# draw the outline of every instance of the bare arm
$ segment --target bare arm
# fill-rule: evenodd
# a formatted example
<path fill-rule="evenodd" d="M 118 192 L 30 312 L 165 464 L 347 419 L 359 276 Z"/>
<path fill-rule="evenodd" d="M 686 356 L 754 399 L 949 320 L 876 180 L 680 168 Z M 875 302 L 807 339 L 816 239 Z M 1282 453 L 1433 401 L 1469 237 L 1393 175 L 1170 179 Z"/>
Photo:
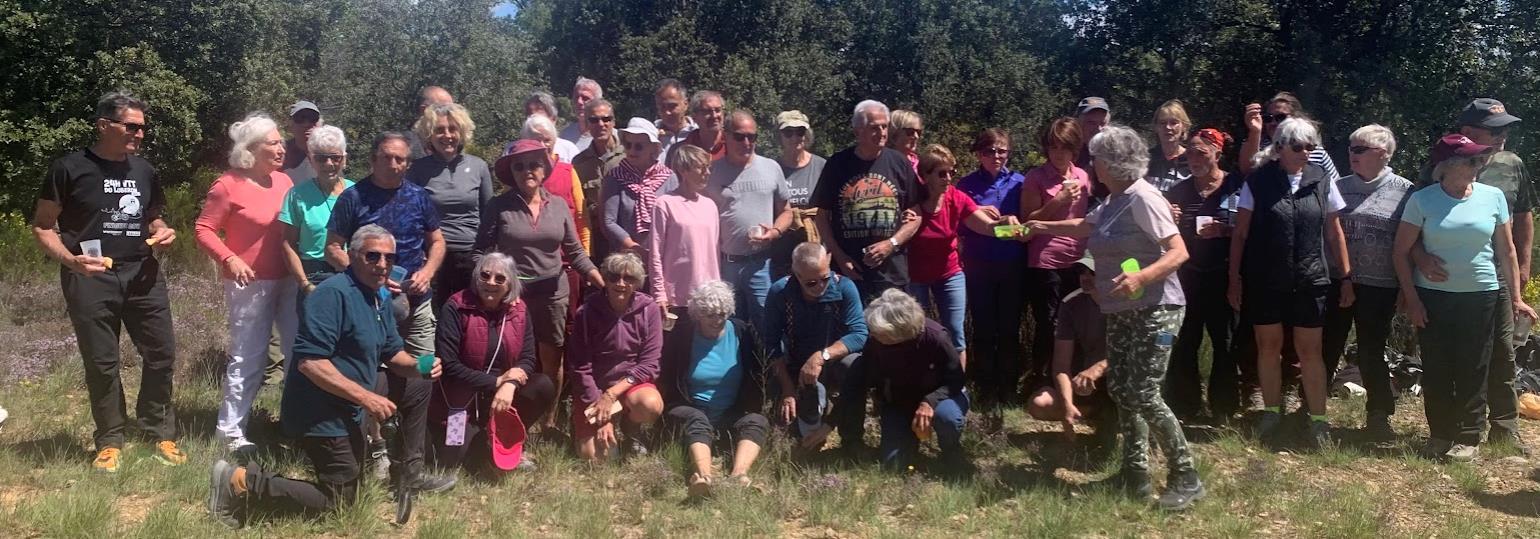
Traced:
<path fill-rule="evenodd" d="M 57 219 L 62 210 L 62 206 L 54 201 L 39 199 L 36 205 L 32 227 L 33 235 L 46 255 L 75 272 L 92 276 L 107 271 L 101 258 L 82 255 L 74 255 L 63 243 L 62 238 L 57 230 Z"/>
<path fill-rule="evenodd" d="M 1021 213 L 1028 220 L 1036 220 L 1057 214 L 1074 201 L 1073 197 L 1050 197 L 1044 200 L 1038 190 L 1029 186 L 1023 186 L 1021 197 Z"/>
<path fill-rule="evenodd" d="M 1005 218 L 997 219 L 992 217 L 987 209 L 982 207 L 965 217 L 964 224 L 967 228 L 979 234 L 987 236 L 994 236 L 993 227 L 1005 220 Z"/>
<path fill-rule="evenodd" d="M 1056 339 L 1054 343 L 1052 369 L 1055 384 L 1059 397 L 1060 403 L 1064 404 L 1073 403 L 1074 393 L 1070 372 L 1074 351 L 1074 340 Z"/>
<path fill-rule="evenodd" d="M 307 291 L 311 284 L 303 268 L 303 264 L 297 248 L 299 234 L 298 229 L 293 225 L 281 222 L 277 225 L 284 228 L 284 241 L 282 246 L 286 265 L 289 271 L 301 288 Z"/>
<path fill-rule="evenodd" d="M 328 232 L 327 242 L 325 247 L 326 259 L 331 262 L 336 269 L 340 271 L 347 268 L 350 264 L 347 255 L 347 240 L 334 232 Z"/>
<path fill-rule="evenodd" d="M 1043 233 L 1080 239 L 1088 237 L 1093 229 L 1093 225 L 1086 222 L 1084 218 L 1077 218 L 1060 221 L 1030 221 L 1026 223 L 1032 233 Z"/>
<path fill-rule="evenodd" d="M 1242 259 L 1245 245 L 1249 235 L 1249 228 L 1252 216 L 1252 210 L 1242 208 L 1237 212 L 1230 245 L 1229 263 L 1229 274 L 1232 283 L 1239 283 Z"/>
<path fill-rule="evenodd" d="M 1339 214 L 1335 212 L 1327 213 L 1325 236 L 1328 248 L 1335 267 L 1339 268 L 1343 276 L 1351 275 L 1351 267 L 1344 234 Z"/>

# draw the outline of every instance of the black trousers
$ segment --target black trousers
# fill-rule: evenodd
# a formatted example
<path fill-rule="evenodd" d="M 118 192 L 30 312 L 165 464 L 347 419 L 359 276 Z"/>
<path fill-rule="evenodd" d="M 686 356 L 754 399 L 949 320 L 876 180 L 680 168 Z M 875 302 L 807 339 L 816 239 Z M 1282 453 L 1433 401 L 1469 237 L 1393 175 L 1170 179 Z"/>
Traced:
<path fill-rule="evenodd" d="M 427 447 L 427 420 L 428 404 L 433 382 L 418 376 L 403 378 L 387 370 L 380 379 L 383 388 L 376 386 L 376 393 L 383 389 L 383 394 L 397 406 L 395 419 L 399 423 L 393 435 L 395 439 L 390 454 L 391 464 L 390 471 L 393 479 L 402 472 L 409 481 L 420 476 L 424 466 L 424 457 Z"/>
<path fill-rule="evenodd" d="M 156 258 L 147 258 L 139 261 L 118 260 L 114 268 L 95 276 L 85 276 L 61 267 L 61 286 L 81 354 L 95 428 L 93 437 L 97 449 L 123 446 L 127 419 L 126 404 L 120 374 L 119 342 L 122 330 L 126 328 L 141 357 L 142 375 L 136 413 L 147 434 L 158 440 L 174 440 L 176 436 L 174 414 L 171 406 L 175 344 L 167 287 Z"/>
<path fill-rule="evenodd" d="M 701 443 L 711 446 L 718 440 L 723 440 L 736 447 L 736 442 L 742 440 L 752 441 L 762 447 L 766 445 L 770 427 L 769 421 L 764 415 L 757 413 L 736 413 L 729 411 L 715 423 L 711 422 L 705 411 L 690 405 L 678 404 L 665 411 L 665 423 L 674 430 L 680 443 L 687 448 L 690 444 Z"/>
<path fill-rule="evenodd" d="M 1164 400 L 1178 417 L 1192 417 L 1202 412 L 1203 394 L 1199 355 L 1205 331 L 1211 342 L 1212 354 L 1211 371 L 1207 381 L 1207 397 L 1210 409 L 1215 415 L 1226 416 L 1238 411 L 1240 404 L 1240 370 L 1231 341 L 1238 318 L 1227 300 L 1228 272 L 1222 269 L 1208 272 L 1182 271 L 1178 274 L 1187 302 L 1185 316 L 1173 348 L 1163 388 Z M 1250 359 L 1255 363 L 1254 351 Z"/>
<path fill-rule="evenodd" d="M 1418 332 L 1424 372 L 1420 381 L 1424 390 L 1425 411 L 1431 438 L 1473 446 L 1479 444 L 1487 402 L 1487 387 L 1491 354 L 1491 340 L 1499 296 L 1499 291 L 1455 293 L 1418 288 L 1417 292 L 1428 314 L 1428 324 Z"/>
<path fill-rule="evenodd" d="M 1069 268 L 1059 269 L 1027 268 L 1025 287 L 1034 322 L 1034 332 L 1031 344 L 1031 355 L 1027 371 L 1028 377 L 1039 378 L 1046 377 L 1051 364 L 1054 343 L 1057 312 L 1063 297 L 1079 287 L 1078 271 L 1073 265 Z"/>
<path fill-rule="evenodd" d="M 464 466 L 479 465 L 490 462 L 490 440 L 487 429 L 487 422 L 491 416 L 490 405 L 493 393 L 485 393 L 476 399 L 476 409 L 468 411 L 465 434 L 465 445 L 451 446 L 446 444 L 446 424 L 435 420 L 428 429 L 433 449 L 433 464 L 440 469 L 451 470 Z M 513 404 L 519 415 L 528 425 L 544 416 L 554 402 L 556 391 L 553 381 L 545 374 L 529 373 L 528 383 L 516 390 Z M 442 395 L 433 395 L 432 399 L 441 399 Z"/>
<path fill-rule="evenodd" d="M 966 271 L 967 304 L 971 315 L 971 333 L 968 339 L 969 375 L 977 391 L 978 399 L 985 406 L 1017 403 L 1022 374 L 1021 343 L 1021 325 L 1024 303 L 1024 260 L 995 267 L 972 268 Z"/>
<path fill-rule="evenodd" d="M 1356 326 L 1357 351 L 1353 361 L 1358 365 L 1367 394 L 1366 410 L 1371 415 L 1393 415 L 1395 406 L 1391 375 L 1384 354 L 1399 294 L 1399 289 L 1353 284 L 1355 303 L 1347 308 L 1337 307 L 1340 295 L 1340 282 L 1334 282 L 1328 291 L 1326 320 L 1323 332 L 1323 358 L 1329 385 L 1331 376 L 1337 369 L 1344 351 L 1349 332 Z"/>
<path fill-rule="evenodd" d="M 311 482 L 285 478 L 275 473 L 263 470 L 258 463 L 247 464 L 248 502 L 276 508 L 313 513 L 329 511 L 344 503 L 350 502 L 356 497 L 361 477 L 361 464 L 364 460 L 367 443 L 359 425 L 349 422 L 348 435 L 341 437 L 304 437 L 298 442 L 311 464 L 317 481 Z"/>
<path fill-rule="evenodd" d="M 432 305 L 433 313 L 437 314 L 450 296 L 469 287 L 472 281 L 471 273 L 474 268 L 471 250 L 447 250 L 444 261 L 434 278 Z"/>

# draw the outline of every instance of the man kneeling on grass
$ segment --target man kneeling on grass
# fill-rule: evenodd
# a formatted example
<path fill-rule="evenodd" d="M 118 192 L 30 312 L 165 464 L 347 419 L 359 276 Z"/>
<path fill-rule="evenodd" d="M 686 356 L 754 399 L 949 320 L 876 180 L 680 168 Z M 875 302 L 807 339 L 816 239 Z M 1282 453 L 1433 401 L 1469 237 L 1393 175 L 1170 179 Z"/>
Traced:
<path fill-rule="evenodd" d="M 378 225 L 366 225 L 354 232 L 349 245 L 350 270 L 327 279 L 308 295 L 293 352 L 299 361 L 289 367 L 281 407 L 282 425 L 288 434 L 297 438 L 313 467 L 316 483 L 287 479 L 253 464 L 236 467 L 222 459 L 213 463 L 208 508 L 214 518 L 227 525 L 238 528 L 237 509 L 242 502 L 275 506 L 290 503 L 309 511 L 328 511 L 356 497 L 367 445 L 362 429 L 365 410 L 381 422 L 398 413 L 394 402 L 368 389 L 374 387 L 383 364 L 401 378 L 438 378 L 442 367 L 436 357 L 423 373 L 417 360 L 404 352 L 389 300 L 382 300 L 381 291 L 396 260 L 395 238 Z M 421 399 L 421 410 L 400 409 L 405 421 L 424 421 L 427 401 Z"/>
<path fill-rule="evenodd" d="M 1044 421 L 1062 421 L 1066 435 L 1074 436 L 1074 425 L 1081 421 L 1116 412 L 1103 379 L 1108 367 L 1106 348 L 1106 321 L 1096 298 L 1094 264 L 1091 256 L 1085 256 L 1078 263 L 1080 288 L 1065 296 L 1057 315 L 1054 351 L 1051 367 L 1051 379 L 1032 393 L 1027 409 L 1032 418 Z M 1102 420 L 1096 428 L 1098 436 L 1111 436 L 1111 442 L 1116 442 L 1116 421 Z"/>

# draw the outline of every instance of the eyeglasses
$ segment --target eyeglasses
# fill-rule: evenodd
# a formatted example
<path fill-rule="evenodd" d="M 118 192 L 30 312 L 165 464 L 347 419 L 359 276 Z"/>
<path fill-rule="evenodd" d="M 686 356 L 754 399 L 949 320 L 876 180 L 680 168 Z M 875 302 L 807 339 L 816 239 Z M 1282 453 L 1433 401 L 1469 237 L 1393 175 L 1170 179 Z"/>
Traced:
<path fill-rule="evenodd" d="M 530 161 L 516 161 L 509 166 L 515 172 L 522 172 L 531 171 L 545 168 L 542 163 Z"/>
<path fill-rule="evenodd" d="M 505 274 L 494 273 L 490 271 L 481 271 L 479 277 L 482 282 L 497 285 L 502 285 L 508 282 L 508 278 Z"/>
<path fill-rule="evenodd" d="M 607 123 L 614 121 L 614 116 L 589 116 L 587 121 L 592 124 Z"/>
<path fill-rule="evenodd" d="M 624 148 L 629 151 L 644 151 L 647 147 L 648 142 L 626 142 L 622 144 Z"/>
<path fill-rule="evenodd" d="M 924 130 L 921 128 L 903 128 L 902 131 L 906 136 L 918 137 L 922 135 Z"/>
<path fill-rule="evenodd" d="M 826 274 L 815 279 L 806 280 L 802 280 L 799 278 L 798 282 L 801 287 L 808 290 L 812 290 L 822 288 L 827 285 L 828 275 Z"/>
<path fill-rule="evenodd" d="M 780 129 L 780 134 L 784 137 L 805 137 L 808 131 L 807 128 L 801 127 L 792 127 L 788 128 Z"/>
<path fill-rule="evenodd" d="M 102 117 L 101 119 L 111 123 L 123 126 L 126 131 L 130 133 L 139 132 L 149 133 L 149 128 L 146 124 L 125 122 L 112 118 Z"/>
<path fill-rule="evenodd" d="M 364 258 L 367 263 L 372 264 L 379 264 L 382 258 L 388 264 L 394 264 L 397 260 L 397 254 L 392 252 L 368 251 L 364 253 Z"/>
<path fill-rule="evenodd" d="M 1263 114 L 1262 117 L 1263 123 L 1276 123 L 1281 122 L 1289 118 L 1292 114 L 1288 113 L 1281 113 L 1279 114 Z"/>
<path fill-rule="evenodd" d="M 1008 155 L 1011 151 L 1007 148 L 989 148 L 987 149 L 982 149 L 977 153 L 988 155 Z"/>
<path fill-rule="evenodd" d="M 713 115 L 722 113 L 724 109 L 721 107 L 709 108 L 704 107 L 695 109 L 694 113 L 701 114 L 709 114 Z"/>
<path fill-rule="evenodd" d="M 1287 145 L 1280 143 L 1277 145 L 1281 148 L 1288 148 L 1295 152 L 1310 152 L 1315 150 L 1316 146 L 1313 144 L 1308 144 L 1296 143 Z"/>
<path fill-rule="evenodd" d="M 732 137 L 739 142 L 754 142 L 757 138 L 757 133 L 738 133 L 734 132 L 736 133 L 732 133 Z"/>
<path fill-rule="evenodd" d="M 1363 154 L 1372 150 L 1378 150 L 1382 148 L 1380 148 L 1365 146 L 1350 146 L 1350 152 L 1355 155 L 1359 155 Z"/>
<path fill-rule="evenodd" d="M 632 286 L 639 286 L 642 282 L 644 280 L 640 277 L 627 274 L 623 275 L 611 274 L 605 276 L 606 281 L 611 282 L 628 284 Z"/>
<path fill-rule="evenodd" d="M 346 156 L 343 154 L 312 154 L 311 158 L 319 162 L 340 162 L 344 160 Z"/>

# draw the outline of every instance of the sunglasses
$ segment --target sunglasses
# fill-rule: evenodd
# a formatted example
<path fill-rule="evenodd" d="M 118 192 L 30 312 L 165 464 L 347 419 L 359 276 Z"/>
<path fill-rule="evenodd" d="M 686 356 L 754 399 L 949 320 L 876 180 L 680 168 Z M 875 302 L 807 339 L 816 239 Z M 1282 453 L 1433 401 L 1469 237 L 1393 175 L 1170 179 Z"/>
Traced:
<path fill-rule="evenodd" d="M 1372 150 L 1378 150 L 1382 148 L 1380 148 L 1365 146 L 1350 146 L 1350 152 L 1355 155 L 1359 155 L 1363 154 Z"/>
<path fill-rule="evenodd" d="M 1263 114 L 1262 119 L 1264 123 L 1274 123 L 1281 122 L 1289 118 L 1292 114 L 1286 113 L 1280 114 Z"/>
<path fill-rule="evenodd" d="M 392 252 L 369 251 L 364 253 L 364 258 L 367 263 L 372 264 L 379 264 L 382 258 L 387 264 L 394 264 L 397 260 L 397 254 Z"/>
<path fill-rule="evenodd" d="M 520 172 L 533 171 L 539 169 L 543 169 L 544 165 L 542 163 L 529 161 L 517 161 L 510 165 L 511 170 L 515 172 Z"/>
<path fill-rule="evenodd" d="M 818 278 L 809 280 L 798 280 L 800 286 L 801 286 L 805 289 L 811 290 L 825 287 L 829 276 L 825 275 Z"/>
<path fill-rule="evenodd" d="M 801 127 L 784 128 L 780 130 L 781 135 L 787 137 L 801 137 L 806 136 L 808 129 Z"/>
<path fill-rule="evenodd" d="M 145 124 L 125 122 L 110 118 L 103 117 L 99 119 L 105 120 L 111 123 L 123 126 L 126 131 L 130 133 L 139 132 L 143 132 L 148 133 L 150 127 Z"/>
<path fill-rule="evenodd" d="M 1007 148 L 989 148 L 987 149 L 982 149 L 977 153 L 988 155 L 1008 155 L 1011 151 Z"/>
<path fill-rule="evenodd" d="M 903 128 L 902 131 L 906 136 L 911 136 L 918 137 L 922 135 L 924 131 L 920 128 Z"/>
<path fill-rule="evenodd" d="M 1288 146 L 1284 146 L 1295 152 L 1303 153 L 1308 152 L 1314 151 L 1316 148 L 1316 146 L 1312 144 L 1293 144 Z"/>
<path fill-rule="evenodd" d="M 319 162 L 340 162 L 345 159 L 345 155 L 341 154 L 314 154 L 310 157 Z"/>
<path fill-rule="evenodd" d="M 614 121 L 614 116 L 590 116 L 587 121 L 592 124 L 607 123 Z"/>
<path fill-rule="evenodd" d="M 732 137 L 739 142 L 754 142 L 757 138 L 757 133 L 732 133 Z"/>
<path fill-rule="evenodd" d="M 645 142 L 626 142 L 622 144 L 624 148 L 629 151 L 644 151 L 649 143 Z"/>
<path fill-rule="evenodd" d="M 951 177 L 955 175 L 955 168 L 947 168 L 941 169 L 932 170 L 930 174 L 940 177 Z"/>
<path fill-rule="evenodd" d="M 482 282 L 497 285 L 502 285 L 508 282 L 508 277 L 505 275 L 488 271 L 481 271 L 479 277 Z"/>
<path fill-rule="evenodd" d="M 611 274 L 605 276 L 607 282 L 624 283 L 634 286 L 639 286 L 643 280 L 641 277 L 630 275 L 621 275 Z"/>

